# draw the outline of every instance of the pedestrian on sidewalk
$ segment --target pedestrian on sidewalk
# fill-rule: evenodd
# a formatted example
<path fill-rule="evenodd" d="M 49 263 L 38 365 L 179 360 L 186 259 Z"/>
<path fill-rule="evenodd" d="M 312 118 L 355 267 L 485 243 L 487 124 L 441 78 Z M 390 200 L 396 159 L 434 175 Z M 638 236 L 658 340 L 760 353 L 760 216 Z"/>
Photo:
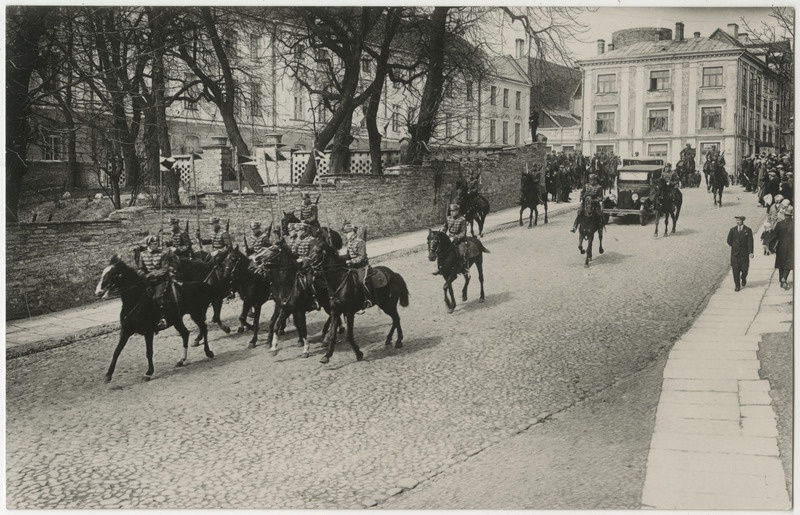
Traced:
<path fill-rule="evenodd" d="M 746 217 L 741 215 L 735 216 L 737 225 L 730 229 L 727 239 L 727 243 L 731 248 L 731 263 L 736 292 L 740 291 L 742 287 L 746 286 L 746 280 L 749 269 L 749 260 L 754 257 L 754 246 L 752 230 L 744 224 Z"/>
<path fill-rule="evenodd" d="M 775 253 L 775 268 L 779 269 L 779 277 L 781 287 L 787 290 L 789 289 L 788 280 L 788 276 L 793 267 L 794 232 L 793 213 L 793 206 L 787 206 L 784 212 L 785 219 L 778 222 L 773 230 L 774 243 L 772 247 Z"/>

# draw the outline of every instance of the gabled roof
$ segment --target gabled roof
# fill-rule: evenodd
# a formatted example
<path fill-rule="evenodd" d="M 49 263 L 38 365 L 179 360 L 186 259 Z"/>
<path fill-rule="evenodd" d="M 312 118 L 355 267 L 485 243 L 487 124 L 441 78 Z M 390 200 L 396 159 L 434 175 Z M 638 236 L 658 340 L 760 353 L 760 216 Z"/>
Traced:
<path fill-rule="evenodd" d="M 572 102 L 572 97 L 581 80 L 581 73 L 579 69 L 570 67 L 533 57 L 522 57 L 515 60 L 519 67 L 526 71 L 535 89 L 532 104 L 534 108 L 541 108 L 553 110 L 564 109 L 569 109 Z"/>
<path fill-rule="evenodd" d="M 568 128 L 577 126 L 581 123 L 580 119 L 576 117 L 568 111 L 558 110 L 550 110 L 544 109 L 543 112 L 544 116 L 540 123 L 539 127 L 544 128 Z"/>
<path fill-rule="evenodd" d="M 514 81 L 523 83 L 531 87 L 532 84 L 526 73 L 515 61 L 511 56 L 504 55 L 492 59 L 491 64 L 494 69 L 492 75 Z"/>
<path fill-rule="evenodd" d="M 740 44 L 708 38 L 689 38 L 682 41 L 668 40 L 636 43 L 595 56 L 579 60 L 578 64 L 628 59 L 652 57 L 664 57 L 697 54 L 730 52 L 744 49 Z"/>
<path fill-rule="evenodd" d="M 708 38 L 711 39 L 727 43 L 731 45 L 739 47 L 743 47 L 742 43 L 734 37 L 722 29 L 718 28 Z"/>

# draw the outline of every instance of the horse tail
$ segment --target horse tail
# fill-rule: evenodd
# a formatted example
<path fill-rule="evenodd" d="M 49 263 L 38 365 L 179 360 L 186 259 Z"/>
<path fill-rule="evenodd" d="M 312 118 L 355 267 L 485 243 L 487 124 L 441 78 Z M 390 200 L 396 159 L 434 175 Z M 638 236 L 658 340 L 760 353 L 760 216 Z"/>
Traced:
<path fill-rule="evenodd" d="M 483 244 L 478 238 L 474 239 L 476 245 L 482 253 L 490 253 L 490 252 Z"/>
<path fill-rule="evenodd" d="M 409 292 L 406 283 L 403 278 L 400 274 L 395 273 L 397 284 L 400 290 L 400 305 L 403 307 L 409 307 Z"/>

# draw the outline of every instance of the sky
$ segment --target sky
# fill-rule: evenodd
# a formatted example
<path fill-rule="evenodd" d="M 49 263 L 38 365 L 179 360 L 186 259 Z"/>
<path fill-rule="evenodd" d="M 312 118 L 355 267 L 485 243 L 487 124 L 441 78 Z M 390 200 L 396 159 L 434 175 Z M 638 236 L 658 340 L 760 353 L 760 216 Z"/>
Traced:
<path fill-rule="evenodd" d="M 601 7 L 590 7 L 591 11 L 583 12 L 576 20 L 586 26 L 586 30 L 580 37 L 585 42 L 572 42 L 567 45 L 577 59 L 590 57 L 597 54 L 597 39 L 605 39 L 606 45 L 612 41 L 612 33 L 617 30 L 638 27 L 660 27 L 672 29 L 674 38 L 675 23 L 679 21 L 684 22 L 684 36 L 691 38 L 694 32 L 700 32 L 702 37 L 708 37 L 717 27 L 726 30 L 729 23 L 738 23 L 740 33 L 745 31 L 743 17 L 754 28 L 760 26 L 763 21 L 774 25 L 774 21 L 769 16 L 771 9 L 767 7 L 718 7 L 702 8 L 680 7 Z M 505 54 L 514 54 L 515 32 L 509 29 L 503 33 Z M 707 0 L 699 3 L 710 4 Z"/>

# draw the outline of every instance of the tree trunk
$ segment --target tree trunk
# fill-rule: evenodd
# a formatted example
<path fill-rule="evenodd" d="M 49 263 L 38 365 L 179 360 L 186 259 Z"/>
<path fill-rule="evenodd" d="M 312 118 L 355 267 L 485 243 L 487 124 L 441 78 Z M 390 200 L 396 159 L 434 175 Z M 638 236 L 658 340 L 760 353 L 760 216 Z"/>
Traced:
<path fill-rule="evenodd" d="M 6 24 L 7 30 L 6 79 L 6 211 L 8 221 L 17 222 L 19 205 L 24 176 L 27 172 L 27 152 L 31 129 L 29 119 L 31 112 L 31 103 L 29 95 L 30 78 L 39 58 L 39 42 L 48 29 L 53 8 L 23 6 L 25 7 L 8 7 Z"/>
<path fill-rule="evenodd" d="M 370 174 L 382 175 L 382 150 L 381 148 L 382 136 L 377 125 L 377 115 L 380 104 L 380 94 L 372 94 L 367 107 L 366 118 L 366 122 L 369 139 L 369 143 L 371 166 Z"/>
<path fill-rule="evenodd" d="M 333 148 L 331 152 L 329 174 L 343 174 L 349 172 L 349 168 L 350 152 L 349 147 L 354 140 L 352 133 L 352 110 L 339 126 L 333 141 Z"/>
<path fill-rule="evenodd" d="M 428 152 L 428 144 L 433 134 L 435 127 L 435 119 L 442 96 L 444 81 L 444 61 L 447 14 L 450 8 L 437 6 L 434 10 L 431 22 L 430 55 L 430 69 L 421 100 L 417 122 L 411 126 L 410 131 L 411 140 L 405 154 L 401 159 L 404 164 L 420 165 Z"/>

